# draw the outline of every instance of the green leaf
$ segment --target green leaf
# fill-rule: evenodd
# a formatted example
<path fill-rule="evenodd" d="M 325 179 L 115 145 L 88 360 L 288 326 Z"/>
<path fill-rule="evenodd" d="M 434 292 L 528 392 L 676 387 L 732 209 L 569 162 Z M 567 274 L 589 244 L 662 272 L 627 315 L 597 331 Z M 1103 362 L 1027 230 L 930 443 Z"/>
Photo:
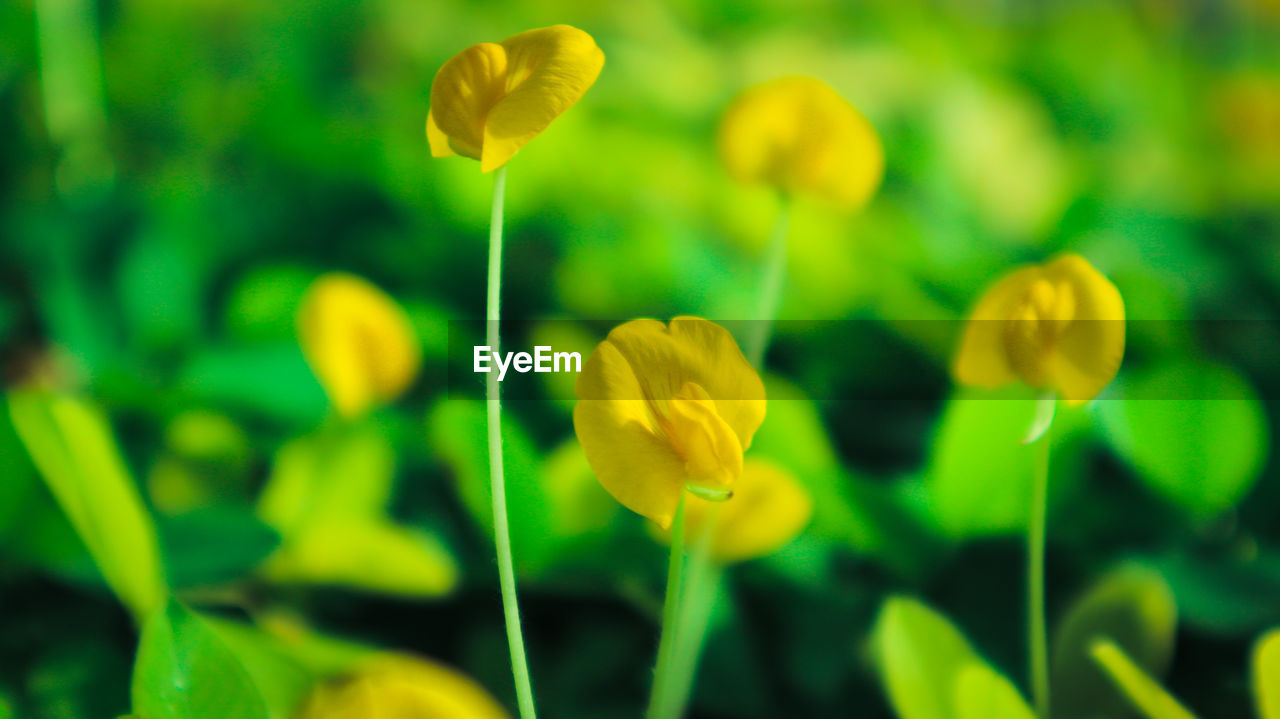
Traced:
<path fill-rule="evenodd" d="M 1253 686 L 1258 712 L 1260 719 L 1280 719 L 1280 629 L 1274 629 L 1259 639 L 1255 646 L 1253 661 Z"/>
<path fill-rule="evenodd" d="M 1194 715 L 1187 710 L 1171 695 L 1129 658 L 1118 645 L 1107 639 L 1097 639 L 1090 645 L 1090 655 L 1103 669 L 1119 691 L 1128 699 L 1131 705 L 1150 719 L 1195 719 Z"/>
<path fill-rule="evenodd" d="M 212 584 L 237 578 L 249 572 L 271 553 L 280 543 L 279 534 L 252 514 L 247 508 L 232 506 L 210 506 L 172 517 L 159 517 L 158 528 L 163 541 L 163 552 L 171 584 L 177 588 Z"/>
<path fill-rule="evenodd" d="M 503 416 L 502 427 L 505 482 L 513 552 L 517 570 L 523 573 L 534 573 L 544 568 L 554 554 L 555 544 L 551 517 L 552 505 L 547 488 L 538 475 L 541 465 L 535 445 L 513 417 L 508 413 Z M 493 528 L 485 403 L 477 400 L 447 399 L 436 404 L 427 415 L 427 431 L 430 447 L 452 469 L 462 501 L 478 525 L 491 535 Z"/>
<path fill-rule="evenodd" d="M 249 624 L 212 618 L 205 618 L 205 623 L 231 651 L 243 667 L 260 694 L 272 719 L 289 719 L 295 716 L 307 694 L 321 677 L 301 661 L 282 649 L 275 639 Z"/>
<path fill-rule="evenodd" d="M 1037 400 L 1031 391 L 1021 387 L 1011 387 L 997 392 L 961 389 L 948 400 L 933 442 L 933 450 L 925 480 L 931 510 L 938 525 L 944 532 L 957 539 L 1013 533 L 1025 530 L 1031 493 L 1031 481 L 1036 452 L 1034 448 L 1023 444 L 1036 416 Z M 1082 423 L 1082 413 L 1058 406 L 1050 438 L 1057 448 Z M 1052 499 L 1072 476 L 1067 473 L 1054 473 L 1051 484 Z"/>
<path fill-rule="evenodd" d="M 15 428 L 55 498 L 87 548 L 109 586 L 138 618 L 144 617 L 161 604 L 167 591 L 163 576 L 155 528 L 116 445 L 106 420 L 100 411 L 83 400 L 31 391 L 21 391 L 10 394 L 9 409 Z"/>
<path fill-rule="evenodd" d="M 171 601 L 151 615 L 144 626 L 135 665 L 132 686 L 133 712 L 149 719 L 269 719 L 270 715 L 263 699 L 242 664 L 207 623 L 175 601 Z"/>
<path fill-rule="evenodd" d="M 1036 719 L 1034 712 L 1010 681 L 984 664 L 970 664 L 962 669 L 956 682 L 954 700 L 957 719 Z"/>
<path fill-rule="evenodd" d="M 287 535 L 292 531 L 313 522 L 332 519 L 345 521 L 382 516 L 391 496 L 395 467 L 394 450 L 383 432 L 375 424 L 367 423 L 329 427 L 313 435 L 292 440 L 277 452 L 271 474 L 259 500 L 259 515 L 267 522 Z"/>
<path fill-rule="evenodd" d="M 1118 388 L 1117 397 L 1125 401 L 1102 402 L 1101 418 L 1116 449 L 1137 471 L 1151 489 L 1194 514 L 1207 517 L 1233 507 L 1251 489 L 1258 478 L 1267 453 L 1269 432 L 1260 399 L 1246 380 L 1227 367 L 1198 362 L 1184 361 L 1164 364 L 1127 381 Z"/>
<path fill-rule="evenodd" d="M 960 632 L 944 617 L 918 601 L 900 596 L 886 600 L 872 630 L 872 648 L 878 670 L 890 702 L 901 719 L 960 719 L 954 703 L 958 679 L 966 667 L 983 663 Z"/>
<path fill-rule="evenodd" d="M 1054 635 L 1052 668 L 1053 714 L 1060 716 L 1121 717 L 1130 714 L 1124 702 L 1110 688 L 1112 681 L 1100 671 L 1091 654 L 1092 643 L 1099 637 L 1109 637 L 1145 671 L 1155 676 L 1162 675 L 1171 660 L 1177 624 L 1177 609 L 1172 591 L 1160 574 L 1147 568 L 1127 565 L 1111 571 L 1071 605 L 1059 624 Z"/>
<path fill-rule="evenodd" d="M 457 582 L 457 569 L 451 556 L 444 547 L 431 537 L 397 526 L 386 520 L 345 520 L 328 519 L 310 524 L 291 534 L 286 542 L 269 561 L 266 568 L 269 576 L 276 581 L 350 586 L 379 592 L 409 596 L 436 596 L 449 592 Z"/>

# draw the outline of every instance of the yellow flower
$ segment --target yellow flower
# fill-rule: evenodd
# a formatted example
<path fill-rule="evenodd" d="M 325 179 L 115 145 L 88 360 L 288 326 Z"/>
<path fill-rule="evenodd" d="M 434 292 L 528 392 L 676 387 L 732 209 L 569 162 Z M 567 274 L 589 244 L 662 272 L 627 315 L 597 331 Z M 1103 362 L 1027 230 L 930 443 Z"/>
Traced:
<path fill-rule="evenodd" d="M 1033 388 L 1055 390 L 1071 404 L 1080 404 L 1094 398 L 1116 375 L 1123 356 L 1125 339 L 1124 306 L 1118 290 L 1083 258 L 1074 254 L 1064 254 L 1042 266 L 1030 266 L 1015 270 L 986 291 L 968 321 L 954 365 L 954 374 L 958 382 L 990 389 L 1019 379 Z"/>
<path fill-rule="evenodd" d="M 764 182 L 786 193 L 811 193 L 852 209 L 866 203 L 878 187 L 883 174 L 884 158 L 879 136 L 864 116 L 825 82 L 809 77 L 786 77 L 752 87 L 741 94 L 727 109 L 719 131 L 719 152 L 730 174 L 741 182 Z"/>
<path fill-rule="evenodd" d="M 480 161 L 483 173 L 502 167 L 521 147 L 545 130 L 554 119 L 574 105 L 595 82 L 604 64 L 604 55 L 589 34 L 565 24 L 518 33 L 499 43 L 479 43 L 468 48 L 444 63 L 433 81 L 426 130 L 433 157 L 443 157 L 458 154 Z"/>
<path fill-rule="evenodd" d="M 319 684 L 306 702 L 296 719 L 366 719 L 372 717 L 384 719 L 506 719 L 507 715 L 498 703 L 475 682 L 454 670 L 437 663 L 405 656 L 385 655 L 372 660 L 349 676 L 336 681 Z"/>
<path fill-rule="evenodd" d="M 340 415 L 347 417 L 358 416 L 375 405 L 391 401 L 407 388 L 417 374 L 420 361 L 420 349 L 408 316 L 388 295 L 364 279 L 344 273 L 330 273 L 317 278 L 306 292 L 297 316 L 297 332 L 303 352 L 314 373 Z"/>
<path fill-rule="evenodd" d="M 744 453 L 765 416 L 765 390 L 758 375 L 744 357 L 730 333 L 714 322 L 692 317 L 677 317 L 667 325 L 652 319 L 635 320 L 616 327 L 591 355 L 577 381 L 574 426 L 589 463 L 602 485 L 624 506 L 669 528 L 684 489 L 710 497 L 727 497 L 742 473 Z"/>
<path fill-rule="evenodd" d="M 720 563 L 731 563 L 766 556 L 778 550 L 797 537 L 809 523 L 813 512 L 813 501 L 806 489 L 786 471 L 765 460 L 746 460 L 731 498 L 722 502 L 713 502 L 694 497 L 686 498 L 687 537 L 694 541 L 705 531 L 710 531 L 710 555 Z M 659 536 L 669 542 L 670 531 L 663 530 Z"/>

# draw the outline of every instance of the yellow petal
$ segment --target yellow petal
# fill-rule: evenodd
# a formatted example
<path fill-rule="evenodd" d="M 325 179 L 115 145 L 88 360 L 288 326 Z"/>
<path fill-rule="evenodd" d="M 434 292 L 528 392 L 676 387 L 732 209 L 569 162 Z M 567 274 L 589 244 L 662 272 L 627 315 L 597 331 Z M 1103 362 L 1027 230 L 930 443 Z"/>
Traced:
<path fill-rule="evenodd" d="M 339 414 L 348 417 L 360 415 L 376 404 L 388 402 L 396 397 L 413 381 L 420 363 L 420 350 L 409 319 L 405 313 L 390 297 L 367 281 L 345 273 L 331 273 L 318 278 L 308 289 L 298 313 L 297 328 L 300 343 L 306 359 Z"/>
<path fill-rule="evenodd" d="M 581 398 L 574 410 L 575 430 L 592 470 L 604 488 L 624 506 L 665 526 L 670 525 L 684 487 L 685 477 L 684 461 L 653 421 L 652 413 L 643 399 L 638 378 L 618 348 L 604 341 L 588 359 L 577 381 L 577 394 Z"/>
<path fill-rule="evenodd" d="M 668 326 L 654 320 L 633 320 L 614 329 L 585 363 L 576 385 L 575 428 L 591 466 L 604 487 L 627 507 L 668 527 L 686 483 L 709 481 L 710 487 L 728 489 L 740 474 L 741 456 L 765 416 L 764 386 L 727 331 L 705 319 L 681 317 Z"/>
<path fill-rule="evenodd" d="M 430 114 L 436 126 L 448 139 L 448 143 L 454 152 L 475 159 L 480 159 L 484 140 L 486 119 L 506 91 L 508 56 L 502 46 L 492 43 L 480 43 L 466 49 L 446 62 L 436 74 L 431 89 Z"/>
<path fill-rule="evenodd" d="M 771 554 L 795 539 L 811 521 L 813 509 L 812 499 L 802 485 L 786 471 L 767 461 L 749 460 L 744 463 L 741 477 L 734 486 L 732 497 L 722 502 L 712 502 L 692 496 L 686 498 L 687 537 L 696 538 L 710 526 L 712 558 L 725 563 L 743 561 Z"/>
<path fill-rule="evenodd" d="M 1115 377 L 1122 360 L 1125 343 L 1125 310 L 1120 293 L 1109 280 L 1078 255 L 1068 254 L 1057 258 L 1045 267 L 1045 275 L 1052 281 L 1070 286 L 1074 299 L 1074 316 L 1065 325 L 1057 341 L 1057 349 L 1051 374 L 1053 385 L 1070 404 L 1080 404 L 1093 398 Z"/>
<path fill-rule="evenodd" d="M 1253 683 L 1256 702 L 1260 719 L 1280 719 L 1280 629 L 1273 629 L 1261 638 L 1255 646 L 1253 661 Z"/>
<path fill-rule="evenodd" d="M 427 115 L 426 126 L 426 134 L 432 157 L 444 157 L 451 156 L 456 154 L 450 146 L 448 137 L 440 129 L 436 123 L 430 110 Z"/>
<path fill-rule="evenodd" d="M 728 107 L 720 128 L 719 145 L 721 157 L 731 175 L 742 182 L 766 182 L 786 192 L 804 192 L 820 196 L 847 207 L 857 207 L 868 201 L 882 180 L 884 162 L 883 151 L 878 135 L 863 115 L 826 83 L 811 77 L 788 77 L 765 83 L 746 90 Z"/>
<path fill-rule="evenodd" d="M 966 323 L 959 351 L 953 365 L 953 375 L 958 383 L 991 389 L 1017 380 L 1018 376 L 1011 365 L 1007 354 L 1005 336 L 1007 324 L 1031 287 L 1043 275 L 1039 267 L 1024 267 L 1003 278 L 985 292 Z"/>
<path fill-rule="evenodd" d="M 605 56 L 589 34 L 571 26 L 558 25 L 524 32 L 502 41 L 508 57 L 506 94 L 493 108 L 486 122 L 481 170 L 488 172 L 504 165 L 520 148 L 543 131 L 557 117 L 575 104 L 595 82 L 603 67 Z"/>
<path fill-rule="evenodd" d="M 357 668 L 351 675 L 320 684 L 308 699 L 299 715 L 299 719 L 419 719 L 426 716 L 435 719 L 504 719 L 508 716 L 498 703 L 481 687 L 469 678 L 442 664 L 400 655 L 384 655 L 374 659 Z"/>

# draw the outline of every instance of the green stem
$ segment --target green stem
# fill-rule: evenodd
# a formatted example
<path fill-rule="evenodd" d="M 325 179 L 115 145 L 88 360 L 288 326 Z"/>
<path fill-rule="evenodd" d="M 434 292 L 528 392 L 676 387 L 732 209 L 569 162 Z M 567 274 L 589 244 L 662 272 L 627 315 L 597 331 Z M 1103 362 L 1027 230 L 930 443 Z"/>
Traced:
<path fill-rule="evenodd" d="M 754 367 L 762 368 L 764 357 L 770 341 L 773 325 L 780 303 L 787 261 L 787 238 L 790 210 L 790 199 L 784 196 L 780 202 L 779 211 L 772 231 L 763 265 L 763 272 L 760 290 L 757 300 L 757 307 L 746 343 L 745 356 Z"/>
<path fill-rule="evenodd" d="M 1047 501 L 1050 459 L 1051 429 L 1047 429 L 1036 443 L 1036 454 L 1028 532 L 1028 602 L 1030 667 L 1034 701 L 1038 719 L 1050 719 L 1050 692 L 1048 642 L 1045 603 L 1045 557 L 1047 514 Z"/>
<path fill-rule="evenodd" d="M 659 719 L 665 716 L 662 711 L 674 679 L 673 672 L 673 658 L 678 640 L 683 569 L 685 521 L 685 495 L 682 491 L 672 523 L 671 536 L 671 548 L 658 654 L 650 703 L 646 716 L 650 719 Z"/>
<path fill-rule="evenodd" d="M 722 575 L 720 566 L 712 561 L 710 554 L 711 539 L 719 513 L 713 507 L 689 554 L 677 624 L 680 628 L 672 654 L 672 678 L 659 705 L 661 719 L 676 719 L 682 715 L 688 703 Z"/>
<path fill-rule="evenodd" d="M 500 394 L 496 373 L 487 373 L 486 387 L 488 443 L 495 540 L 502 600 L 518 705 L 521 719 L 535 719 L 536 715 L 519 614 L 505 493 L 504 466 L 502 448 Z M 499 352 L 503 208 L 506 174 L 505 166 L 496 171 L 491 215 L 486 314 L 486 342 L 494 353 Z"/>

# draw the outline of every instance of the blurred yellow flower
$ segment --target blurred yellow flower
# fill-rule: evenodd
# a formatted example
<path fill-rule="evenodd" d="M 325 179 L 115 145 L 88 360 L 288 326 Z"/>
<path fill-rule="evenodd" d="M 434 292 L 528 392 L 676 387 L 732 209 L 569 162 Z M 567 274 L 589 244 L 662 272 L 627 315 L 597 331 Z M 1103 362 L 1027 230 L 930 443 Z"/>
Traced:
<path fill-rule="evenodd" d="M 721 563 L 739 562 L 769 555 L 786 545 L 800 534 L 812 518 L 813 502 L 808 492 L 793 476 L 771 462 L 751 459 L 745 461 L 741 477 L 734 487 L 733 496 L 725 502 L 713 502 L 694 497 L 687 498 L 685 521 L 687 525 L 687 536 L 697 538 L 705 531 L 710 531 L 710 557 Z M 662 529 L 658 535 L 670 542 L 670 532 Z"/>
<path fill-rule="evenodd" d="M 463 719 L 504 719 L 508 716 L 498 703 L 481 687 L 469 678 L 452 669 L 430 661 L 395 655 L 385 655 L 372 660 L 348 677 L 318 685 L 305 703 L 297 719 Z"/>
<path fill-rule="evenodd" d="M 483 173 L 502 167 L 521 147 L 545 130 L 554 119 L 578 102 L 596 80 L 604 64 L 604 54 L 589 34 L 566 24 L 551 27 L 529 30 L 497 43 L 481 43 L 471 46 L 446 62 L 436 74 L 431 91 L 426 130 L 433 157 L 443 157 L 458 154 L 480 161 Z"/>
<path fill-rule="evenodd" d="M 1082 257 L 1066 253 L 1041 266 L 1030 266 L 1015 270 L 988 289 L 970 315 L 953 368 L 956 380 L 963 384 L 992 388 L 1019 380 L 1034 388 L 1056 391 L 1071 404 L 1080 404 L 1094 398 L 1116 375 L 1123 356 L 1125 340 L 1124 305 L 1118 290 Z"/>
<path fill-rule="evenodd" d="M 417 374 L 420 361 L 420 349 L 408 316 L 388 295 L 364 279 L 344 273 L 330 273 L 317 278 L 306 291 L 297 316 L 297 332 L 305 358 L 339 414 L 345 417 L 358 416 L 375 405 L 391 401 L 407 388 Z"/>
<path fill-rule="evenodd" d="M 852 209 L 866 203 L 877 189 L 883 175 L 884 157 L 879 137 L 865 117 L 826 83 L 812 77 L 788 77 L 767 82 L 745 90 L 727 109 L 719 130 L 719 153 L 730 174 L 741 182 L 764 182 L 786 193 L 811 193 Z"/>
<path fill-rule="evenodd" d="M 677 317 L 667 325 L 652 319 L 635 320 L 616 327 L 591 355 L 577 381 L 574 426 L 589 463 L 602 485 L 624 506 L 668 528 L 685 488 L 701 496 L 722 498 L 731 492 L 743 471 L 743 455 L 765 415 L 765 386 L 728 331 L 713 322 L 693 317 Z"/>

